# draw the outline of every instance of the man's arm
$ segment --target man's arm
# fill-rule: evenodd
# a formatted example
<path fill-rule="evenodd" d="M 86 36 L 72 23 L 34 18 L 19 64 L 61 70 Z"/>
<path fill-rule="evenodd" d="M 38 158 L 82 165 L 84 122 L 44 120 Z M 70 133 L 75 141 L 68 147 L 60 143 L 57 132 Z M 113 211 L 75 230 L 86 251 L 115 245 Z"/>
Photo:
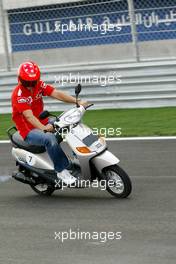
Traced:
<path fill-rule="evenodd" d="M 71 103 L 76 103 L 76 99 L 73 97 L 65 93 L 58 90 L 54 89 L 50 96 L 61 101 Z"/>
<path fill-rule="evenodd" d="M 41 123 L 33 114 L 32 110 L 26 110 L 22 112 L 24 113 L 23 114 L 27 121 L 33 125 L 34 127 L 39 129 L 42 130 L 52 131 L 53 130 L 53 126 L 50 124 L 46 125 L 46 126 Z"/>
<path fill-rule="evenodd" d="M 54 89 L 50 96 L 61 101 L 68 103 L 76 103 L 76 99 L 74 97 L 67 94 L 61 91 Z M 79 105 L 81 105 L 86 106 L 87 104 L 87 102 L 81 101 L 80 100 L 78 101 Z"/>

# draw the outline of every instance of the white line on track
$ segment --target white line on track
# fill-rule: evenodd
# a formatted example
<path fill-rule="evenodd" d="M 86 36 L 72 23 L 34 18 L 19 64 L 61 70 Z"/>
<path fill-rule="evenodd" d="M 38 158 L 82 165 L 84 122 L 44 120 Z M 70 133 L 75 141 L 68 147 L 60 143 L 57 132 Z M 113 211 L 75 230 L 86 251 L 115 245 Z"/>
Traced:
<path fill-rule="evenodd" d="M 105 140 L 110 141 L 131 141 L 146 140 L 176 140 L 176 136 L 165 136 L 161 137 L 155 136 L 157 137 L 124 137 L 108 138 Z"/>
<path fill-rule="evenodd" d="M 122 137 L 110 138 L 106 138 L 106 141 L 133 141 L 148 140 L 176 140 L 176 136 L 165 136 L 161 137 L 155 136 L 157 137 Z M 0 144 L 6 144 L 11 142 L 8 140 L 0 140 Z"/>

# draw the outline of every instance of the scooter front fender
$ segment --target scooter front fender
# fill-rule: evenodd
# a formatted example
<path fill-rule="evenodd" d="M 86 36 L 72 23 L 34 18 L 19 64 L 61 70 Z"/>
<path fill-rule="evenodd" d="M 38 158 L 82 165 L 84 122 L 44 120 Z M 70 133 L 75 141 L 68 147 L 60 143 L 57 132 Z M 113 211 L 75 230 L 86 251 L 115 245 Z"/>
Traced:
<path fill-rule="evenodd" d="M 107 150 L 106 151 L 99 155 L 94 157 L 91 161 L 99 172 L 101 173 L 104 168 L 112 165 L 118 164 L 120 161 L 117 157 Z"/>

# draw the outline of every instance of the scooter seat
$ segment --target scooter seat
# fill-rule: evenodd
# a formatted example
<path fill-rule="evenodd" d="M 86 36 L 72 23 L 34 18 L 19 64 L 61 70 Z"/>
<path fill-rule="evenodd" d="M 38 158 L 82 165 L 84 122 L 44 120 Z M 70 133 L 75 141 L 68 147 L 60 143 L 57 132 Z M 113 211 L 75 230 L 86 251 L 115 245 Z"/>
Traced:
<path fill-rule="evenodd" d="M 14 146 L 23 149 L 32 153 L 38 154 L 40 153 L 44 153 L 46 150 L 44 146 L 30 145 L 24 141 L 24 140 L 19 133 L 20 132 L 16 132 L 12 135 L 11 139 Z"/>

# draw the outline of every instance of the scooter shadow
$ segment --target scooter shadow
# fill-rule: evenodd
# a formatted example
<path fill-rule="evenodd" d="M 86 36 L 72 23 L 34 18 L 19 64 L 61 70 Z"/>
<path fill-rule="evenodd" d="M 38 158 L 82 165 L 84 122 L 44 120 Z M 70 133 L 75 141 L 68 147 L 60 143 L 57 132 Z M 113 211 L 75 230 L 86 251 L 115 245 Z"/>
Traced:
<path fill-rule="evenodd" d="M 111 204 L 120 203 L 126 204 L 127 203 L 131 200 L 131 198 L 119 199 L 113 196 L 112 196 L 105 191 L 94 191 L 96 192 L 88 191 L 84 192 L 84 190 L 76 190 L 68 191 L 70 190 L 66 191 L 57 191 L 51 196 L 44 196 L 38 195 L 34 193 L 28 194 L 20 198 L 19 196 L 15 198 L 21 200 L 25 203 L 35 203 L 35 205 L 45 204 L 45 206 L 50 205 L 61 205 L 65 204 L 69 205 L 70 204 L 75 205 L 80 204 L 78 205 L 94 204 L 103 206 L 107 203 L 111 202 Z"/>

